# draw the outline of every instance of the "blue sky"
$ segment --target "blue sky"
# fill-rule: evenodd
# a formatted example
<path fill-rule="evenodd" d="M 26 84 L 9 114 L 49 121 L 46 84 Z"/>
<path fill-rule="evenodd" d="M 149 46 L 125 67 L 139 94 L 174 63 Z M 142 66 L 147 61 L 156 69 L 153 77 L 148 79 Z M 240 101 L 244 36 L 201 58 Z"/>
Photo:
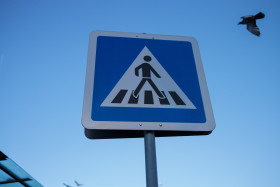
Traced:
<path fill-rule="evenodd" d="M 280 149 L 279 132 L 280 128 L 279 109 L 280 102 L 279 73 L 280 67 L 279 44 L 280 16 L 279 12 L 280 4 L 277 0 L 263 1 L 221 1 L 154 0 L 146 1 L 121 0 L 87 1 L 28 1 L 0 0 L 0 150 L 10 157 L 42 184 L 48 187 L 59 187 L 64 182 L 74 186 L 74 179 L 86 186 L 109 187 L 113 186 L 132 187 L 145 187 L 144 139 L 89 140 L 84 136 L 81 118 L 89 34 L 92 30 L 99 30 L 189 36 L 195 37 L 198 42 L 216 122 L 216 128 L 210 136 L 156 138 L 159 182 L 165 187 L 210 187 L 230 187 L 243 186 L 261 187 L 265 186 L 274 187 L 279 186 Z M 262 36 L 257 37 L 248 32 L 245 25 L 237 25 L 241 16 L 254 14 L 263 11 L 267 17 L 257 22 Z"/>

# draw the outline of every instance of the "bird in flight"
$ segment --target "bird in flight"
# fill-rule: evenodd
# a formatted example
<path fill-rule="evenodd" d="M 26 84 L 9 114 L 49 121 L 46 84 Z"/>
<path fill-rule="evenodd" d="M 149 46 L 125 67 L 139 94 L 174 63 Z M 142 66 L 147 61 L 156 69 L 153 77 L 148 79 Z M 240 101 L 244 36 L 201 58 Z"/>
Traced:
<path fill-rule="evenodd" d="M 67 187 L 71 187 L 71 186 L 64 183 L 62 184 L 65 185 Z"/>
<path fill-rule="evenodd" d="M 259 36 L 260 36 L 260 31 L 257 25 L 256 24 L 256 19 L 261 19 L 265 17 L 265 14 L 261 12 L 257 13 L 259 14 L 246 16 L 241 17 L 243 20 L 237 24 L 246 24 L 247 26 L 247 30 L 254 34 L 254 35 Z"/>
<path fill-rule="evenodd" d="M 82 184 L 80 184 L 76 181 L 74 181 L 77 186 L 82 186 Z"/>

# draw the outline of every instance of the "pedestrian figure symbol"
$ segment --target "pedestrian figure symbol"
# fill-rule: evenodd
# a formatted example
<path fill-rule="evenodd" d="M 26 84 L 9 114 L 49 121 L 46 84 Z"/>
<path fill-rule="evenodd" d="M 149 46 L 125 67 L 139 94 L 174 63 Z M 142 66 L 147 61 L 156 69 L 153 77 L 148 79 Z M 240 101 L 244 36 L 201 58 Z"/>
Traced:
<path fill-rule="evenodd" d="M 101 107 L 131 107 L 154 108 L 173 108 L 192 109 L 196 109 L 196 108 L 186 95 L 157 60 L 148 48 L 145 46 L 136 58 L 111 91 L 105 99 L 101 105 Z"/>
<path fill-rule="evenodd" d="M 144 56 L 144 59 L 146 62 L 142 64 L 135 68 L 135 75 L 138 76 L 139 76 L 139 70 L 142 69 L 142 79 L 141 81 L 134 92 L 133 91 L 133 96 L 136 97 L 138 97 L 138 95 L 141 89 L 147 81 L 149 83 L 158 96 L 158 97 L 162 99 L 166 97 L 160 92 L 160 91 L 154 83 L 151 78 L 151 73 L 153 73 L 157 78 L 161 78 L 161 77 L 149 63 L 152 59 L 150 56 Z"/>

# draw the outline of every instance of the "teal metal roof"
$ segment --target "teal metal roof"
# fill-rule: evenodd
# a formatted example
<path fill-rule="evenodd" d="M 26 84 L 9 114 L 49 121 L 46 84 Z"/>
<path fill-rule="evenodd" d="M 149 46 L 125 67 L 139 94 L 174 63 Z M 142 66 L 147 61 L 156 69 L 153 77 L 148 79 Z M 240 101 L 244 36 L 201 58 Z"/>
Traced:
<path fill-rule="evenodd" d="M 30 175 L 13 161 L 0 151 L 0 186 L 3 187 L 41 187 L 43 186 Z"/>

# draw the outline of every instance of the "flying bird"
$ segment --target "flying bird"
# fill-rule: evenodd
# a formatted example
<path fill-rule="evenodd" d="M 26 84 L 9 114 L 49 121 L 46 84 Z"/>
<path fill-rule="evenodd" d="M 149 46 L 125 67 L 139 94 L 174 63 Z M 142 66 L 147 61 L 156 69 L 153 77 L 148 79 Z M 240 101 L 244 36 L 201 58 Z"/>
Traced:
<path fill-rule="evenodd" d="M 254 35 L 259 36 L 260 36 L 260 31 L 257 25 L 256 24 L 256 19 L 261 19 L 265 17 L 265 14 L 261 12 L 257 13 L 259 14 L 246 16 L 241 17 L 243 20 L 237 24 L 246 24 L 247 26 L 247 30 L 254 34 Z"/>
<path fill-rule="evenodd" d="M 65 185 L 67 187 L 71 187 L 71 186 L 64 183 L 62 184 Z"/>
<path fill-rule="evenodd" d="M 80 184 L 76 181 L 74 181 L 77 186 L 82 186 L 82 184 Z"/>

